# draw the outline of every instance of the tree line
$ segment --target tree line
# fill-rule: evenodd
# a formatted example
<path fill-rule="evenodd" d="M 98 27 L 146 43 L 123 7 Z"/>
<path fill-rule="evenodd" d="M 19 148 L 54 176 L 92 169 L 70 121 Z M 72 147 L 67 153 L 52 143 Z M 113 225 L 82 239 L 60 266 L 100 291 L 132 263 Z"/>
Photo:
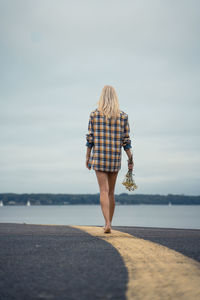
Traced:
<path fill-rule="evenodd" d="M 100 204 L 100 194 L 63 194 L 41 193 L 26 193 L 22 194 L 12 193 L 0 193 L 0 200 L 1 204 L 6 205 L 27 205 L 28 201 L 32 205 L 60 205 L 95 204 L 93 205 Z M 162 205 L 200 205 L 200 196 L 189 195 L 179 194 L 169 194 L 165 195 L 155 194 L 134 194 L 122 193 L 118 195 L 116 193 L 115 198 L 116 204 L 125 205 L 137 205 L 141 204 Z"/>

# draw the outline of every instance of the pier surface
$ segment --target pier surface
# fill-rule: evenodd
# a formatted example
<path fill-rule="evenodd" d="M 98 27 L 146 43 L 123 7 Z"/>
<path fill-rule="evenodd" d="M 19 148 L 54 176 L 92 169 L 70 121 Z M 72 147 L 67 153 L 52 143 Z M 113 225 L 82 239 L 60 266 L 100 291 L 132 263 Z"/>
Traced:
<path fill-rule="evenodd" d="M 81 299 L 104 299 L 170 299 L 173 295 L 173 299 L 197 299 L 200 294 L 199 282 L 200 278 L 200 230 L 193 230 L 113 226 L 111 234 L 104 234 L 101 226 L 89 226 L 41 225 L 28 224 L 0 223 L 0 264 L 1 268 L 0 277 L 0 299 L 31 299 Z"/>

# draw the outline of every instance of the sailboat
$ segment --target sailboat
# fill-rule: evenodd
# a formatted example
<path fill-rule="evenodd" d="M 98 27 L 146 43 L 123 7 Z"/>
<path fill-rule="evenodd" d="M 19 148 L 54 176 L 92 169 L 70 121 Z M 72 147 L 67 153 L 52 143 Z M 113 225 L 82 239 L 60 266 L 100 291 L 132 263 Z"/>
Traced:
<path fill-rule="evenodd" d="M 3 201 L 1 200 L 0 202 L 0 206 L 3 206 Z"/>
<path fill-rule="evenodd" d="M 168 204 L 168 206 L 171 206 L 172 205 L 170 201 Z"/>
<path fill-rule="evenodd" d="M 29 199 L 27 202 L 27 206 L 30 206 L 31 205 Z"/>

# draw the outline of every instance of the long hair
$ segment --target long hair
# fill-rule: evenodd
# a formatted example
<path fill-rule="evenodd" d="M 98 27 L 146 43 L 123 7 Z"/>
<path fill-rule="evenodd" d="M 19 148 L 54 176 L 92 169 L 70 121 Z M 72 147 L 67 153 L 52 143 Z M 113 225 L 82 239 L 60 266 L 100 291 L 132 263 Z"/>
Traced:
<path fill-rule="evenodd" d="M 119 115 L 120 111 L 118 97 L 114 88 L 114 87 L 107 85 L 106 84 L 103 88 L 98 102 L 97 101 L 98 106 L 98 110 L 99 110 L 101 115 L 105 116 L 107 122 L 108 119 L 115 120 Z"/>

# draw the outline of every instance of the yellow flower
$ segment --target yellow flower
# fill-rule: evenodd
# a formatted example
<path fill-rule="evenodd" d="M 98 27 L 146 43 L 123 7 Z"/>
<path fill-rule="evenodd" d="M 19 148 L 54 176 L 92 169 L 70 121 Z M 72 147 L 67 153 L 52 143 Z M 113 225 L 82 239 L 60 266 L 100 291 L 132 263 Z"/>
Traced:
<path fill-rule="evenodd" d="M 125 177 L 125 178 L 122 183 L 126 188 L 127 190 L 132 191 L 138 188 L 138 187 L 135 182 L 133 178 L 132 170 L 130 169 L 129 169 Z"/>

